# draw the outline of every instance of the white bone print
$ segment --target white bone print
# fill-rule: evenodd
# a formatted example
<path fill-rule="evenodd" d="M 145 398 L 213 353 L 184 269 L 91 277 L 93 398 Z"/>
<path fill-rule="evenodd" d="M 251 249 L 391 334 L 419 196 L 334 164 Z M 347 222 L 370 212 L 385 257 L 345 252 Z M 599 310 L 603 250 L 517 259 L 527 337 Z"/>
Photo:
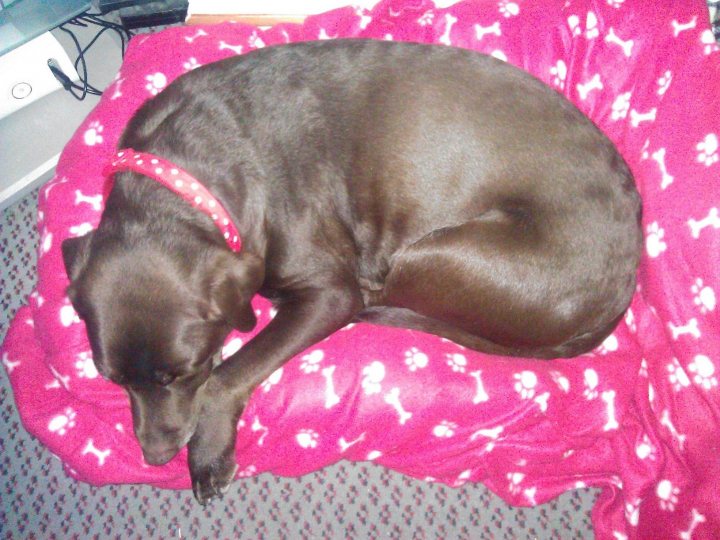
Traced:
<path fill-rule="evenodd" d="M 7 352 L 4 352 L 2 358 L 2 363 L 6 369 L 8 374 L 12 374 L 15 369 L 21 365 L 21 361 L 11 361 Z"/>
<path fill-rule="evenodd" d="M 662 148 L 652 153 L 652 158 L 658 165 L 662 174 L 661 189 L 664 190 L 674 181 L 674 176 L 669 174 L 665 163 L 666 152 L 666 148 Z"/>
<path fill-rule="evenodd" d="M 223 346 L 221 353 L 222 358 L 225 359 L 231 356 L 237 352 L 242 348 L 243 343 L 242 339 L 238 337 L 234 337 L 228 342 Z"/>
<path fill-rule="evenodd" d="M 680 434 L 672 422 L 670 417 L 670 413 L 668 409 L 664 409 L 661 414 L 660 421 L 661 425 L 667 428 L 670 433 L 678 442 L 681 451 L 683 451 L 686 438 L 686 435 Z"/>
<path fill-rule="evenodd" d="M 388 404 L 392 406 L 395 410 L 399 417 L 399 423 L 403 425 L 412 417 L 412 413 L 405 410 L 400 400 L 400 388 L 395 387 L 390 390 L 390 392 L 384 396 L 384 401 Z"/>
<path fill-rule="evenodd" d="M 476 381 L 476 392 L 473 398 L 473 403 L 477 404 L 488 401 L 489 397 L 485 389 L 481 378 L 482 374 L 482 370 L 477 370 L 468 374 Z"/>
<path fill-rule="evenodd" d="M 691 512 L 691 521 L 689 526 L 687 530 L 681 531 L 679 536 L 681 540 L 691 540 L 694 532 L 697 527 L 702 523 L 706 522 L 706 517 L 697 510 L 698 509 L 693 508 Z"/>
<path fill-rule="evenodd" d="M 654 258 L 658 257 L 667 250 L 667 245 L 664 240 L 665 231 L 660 227 L 658 222 L 654 221 L 647 226 L 646 231 L 646 251 L 649 257 Z"/>
<path fill-rule="evenodd" d="M 657 483 L 656 494 L 659 499 L 660 508 L 667 511 L 674 511 L 675 507 L 678 503 L 678 496 L 680 492 L 679 488 L 673 485 L 671 481 L 667 479 L 664 479 Z"/>
<path fill-rule="evenodd" d="M 706 217 L 698 221 L 691 218 L 687 222 L 690 228 L 693 238 L 698 239 L 702 230 L 708 227 L 711 227 L 715 229 L 720 229 L 720 216 L 717 208 L 713 206 L 709 211 Z"/>
<path fill-rule="evenodd" d="M 90 205 L 94 210 L 98 212 L 102 210 L 102 194 L 91 196 L 87 196 L 83 194 L 81 190 L 77 189 L 79 190 L 75 190 L 75 204 L 76 206 L 82 203 Z"/>
<path fill-rule="evenodd" d="M 605 42 L 617 45 L 622 48 L 624 55 L 629 58 L 631 56 L 634 43 L 634 40 L 622 40 L 615 32 L 613 28 L 610 28 L 609 32 L 604 39 Z"/>
<path fill-rule="evenodd" d="M 366 29 L 369 24 L 372 20 L 372 17 L 368 15 L 364 9 L 360 7 L 355 7 L 355 12 L 358 17 L 360 17 L 360 21 L 359 26 L 361 30 Z M 422 25 L 423 18 L 421 18 L 420 23 Z M 433 12 L 428 12 L 431 14 Z"/>
<path fill-rule="evenodd" d="M 714 311 L 716 304 L 716 298 L 714 290 L 710 286 L 705 286 L 703 278 L 697 278 L 691 288 L 691 292 L 693 293 L 694 297 L 693 301 L 695 305 L 699 307 L 702 314 L 706 314 L 707 312 Z"/>
<path fill-rule="evenodd" d="M 361 385 L 366 395 L 379 394 L 382 390 L 381 384 L 385 377 L 385 365 L 378 361 L 374 361 L 362 370 L 363 378 Z"/>
<path fill-rule="evenodd" d="M 718 380 L 715 374 L 715 367 L 710 358 L 704 355 L 696 355 L 693 361 L 688 365 L 688 369 L 693 375 L 693 381 L 706 390 L 710 390 L 718 386 Z"/>
<path fill-rule="evenodd" d="M 595 74 L 590 81 L 584 84 L 577 84 L 576 88 L 582 100 L 586 100 L 592 90 L 602 90 L 604 87 L 599 74 Z"/>
<path fill-rule="evenodd" d="M 614 8 L 618 9 L 624 4 L 625 0 L 607 0 L 607 4 Z"/>
<path fill-rule="evenodd" d="M 81 223 L 81 224 L 74 226 L 69 227 L 69 232 L 74 236 L 82 236 L 93 230 L 93 226 L 89 223 Z"/>
<path fill-rule="evenodd" d="M 473 433 L 470 438 L 470 441 L 474 441 L 480 437 L 488 438 L 494 440 L 498 439 L 500 435 L 504 430 L 504 427 L 501 425 L 494 428 L 486 428 L 480 429 Z"/>
<path fill-rule="evenodd" d="M 698 152 L 697 161 L 708 167 L 720 161 L 720 155 L 718 151 L 720 144 L 717 135 L 713 133 L 710 133 L 699 143 L 695 146 Z"/>
<path fill-rule="evenodd" d="M 330 409 L 340 403 L 340 398 L 335 391 L 333 376 L 336 366 L 330 366 L 323 369 L 321 373 L 325 380 L 326 385 L 325 388 L 325 408 Z"/>
<path fill-rule="evenodd" d="M 678 340 L 681 336 L 686 335 L 690 335 L 696 339 L 698 339 L 701 337 L 701 333 L 699 329 L 698 322 L 697 318 L 691 318 L 685 325 L 677 326 L 673 325 L 673 323 L 668 323 L 668 327 L 671 332 L 673 340 Z"/>
<path fill-rule="evenodd" d="M 673 28 L 673 34 L 676 38 L 683 32 L 692 29 L 696 27 L 697 20 L 697 16 L 694 16 L 689 22 L 685 23 L 681 23 L 676 20 L 672 20 L 671 24 Z"/>
<path fill-rule="evenodd" d="M 602 429 L 605 431 L 614 430 L 619 428 L 619 424 L 616 418 L 616 410 L 615 406 L 616 390 L 609 390 L 602 392 L 601 396 L 602 400 L 606 403 L 607 408 L 608 420 Z"/>
<path fill-rule="evenodd" d="M 115 100 L 123 96 L 121 89 L 122 83 L 123 83 L 125 79 L 123 78 L 119 78 L 115 84 L 115 88 L 111 97 L 110 98 L 111 100 Z"/>
<path fill-rule="evenodd" d="M 243 51 L 243 45 L 231 45 L 221 40 L 219 46 L 219 50 L 226 50 L 224 49 L 230 50 L 236 54 L 241 54 Z"/>
<path fill-rule="evenodd" d="M 665 94 L 669 88 L 672 81 L 673 76 L 671 71 L 668 70 L 657 80 L 658 88 L 657 94 L 661 96 Z"/>
<path fill-rule="evenodd" d="M 185 36 L 184 38 L 188 43 L 192 43 L 197 39 L 201 37 L 206 36 L 208 35 L 206 31 L 202 29 L 198 29 L 192 36 Z"/>
<path fill-rule="evenodd" d="M 568 378 L 561 373 L 557 371 L 551 371 L 550 374 L 552 379 L 556 384 L 564 393 L 568 393 L 570 390 L 570 382 Z"/>
<path fill-rule="evenodd" d="M 89 439 L 81 454 L 84 455 L 90 454 L 95 456 L 97 458 L 99 466 L 104 466 L 105 462 L 107 458 L 111 453 L 111 449 L 101 450 L 94 446 L 93 439 Z"/>
<path fill-rule="evenodd" d="M 341 453 L 345 453 L 348 449 L 365 440 L 366 433 L 362 433 L 359 437 L 351 441 L 346 441 L 344 437 L 342 437 L 338 440 L 338 444 L 341 450 Z"/>
<path fill-rule="evenodd" d="M 501 36 L 500 22 L 494 22 L 491 26 L 485 27 L 479 24 L 474 24 L 476 40 L 480 41 L 487 35 L 492 35 Z"/>
<path fill-rule="evenodd" d="M 657 108 L 653 108 L 645 113 L 641 113 L 634 109 L 630 110 L 631 125 L 635 128 L 639 127 L 640 124 L 644 122 L 653 122 L 656 118 L 657 112 Z"/>
<path fill-rule="evenodd" d="M 52 382 L 45 386 L 46 389 L 56 389 L 63 388 L 67 390 L 70 388 L 70 376 L 65 376 L 58 372 L 56 368 L 51 365 L 50 370 L 54 378 Z"/>
<path fill-rule="evenodd" d="M 444 18 L 445 20 L 445 28 L 444 32 L 440 38 L 439 37 L 439 42 L 446 45 L 452 45 L 451 41 L 450 36 L 453 26 L 457 23 L 458 19 L 451 14 L 447 13 Z"/>

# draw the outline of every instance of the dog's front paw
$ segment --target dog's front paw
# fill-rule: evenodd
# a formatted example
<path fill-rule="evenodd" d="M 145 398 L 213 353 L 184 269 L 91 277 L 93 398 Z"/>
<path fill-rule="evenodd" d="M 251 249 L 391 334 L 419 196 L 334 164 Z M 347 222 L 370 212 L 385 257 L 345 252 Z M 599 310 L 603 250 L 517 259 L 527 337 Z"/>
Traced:
<path fill-rule="evenodd" d="M 220 497 L 228 490 L 231 483 L 234 478 L 238 468 L 234 456 L 230 455 L 217 458 L 205 463 L 193 462 L 197 460 L 190 460 L 190 471 L 194 496 L 198 502 L 204 506 L 208 504 L 212 499 Z"/>

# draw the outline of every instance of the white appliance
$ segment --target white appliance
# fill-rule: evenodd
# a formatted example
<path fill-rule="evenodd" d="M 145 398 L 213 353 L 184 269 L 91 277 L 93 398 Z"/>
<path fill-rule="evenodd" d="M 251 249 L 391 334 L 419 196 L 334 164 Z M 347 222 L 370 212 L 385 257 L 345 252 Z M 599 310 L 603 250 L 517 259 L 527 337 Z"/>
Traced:
<path fill-rule="evenodd" d="M 57 40 L 50 32 L 46 32 L 21 46 L 5 54 L 0 57 L 0 119 L 62 87 L 48 66 L 48 61 L 53 60 L 71 81 L 78 81 L 79 77 L 70 59 L 64 49 Z"/>

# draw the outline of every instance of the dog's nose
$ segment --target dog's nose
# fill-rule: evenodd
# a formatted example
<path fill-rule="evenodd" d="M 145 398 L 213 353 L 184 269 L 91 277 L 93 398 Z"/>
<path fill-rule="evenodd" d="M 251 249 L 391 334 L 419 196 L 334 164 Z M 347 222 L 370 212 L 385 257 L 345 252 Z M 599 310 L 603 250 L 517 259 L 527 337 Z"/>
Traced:
<path fill-rule="evenodd" d="M 160 446 L 156 447 L 142 447 L 144 458 L 147 464 L 157 466 L 166 464 L 173 459 L 180 449 L 175 446 Z"/>

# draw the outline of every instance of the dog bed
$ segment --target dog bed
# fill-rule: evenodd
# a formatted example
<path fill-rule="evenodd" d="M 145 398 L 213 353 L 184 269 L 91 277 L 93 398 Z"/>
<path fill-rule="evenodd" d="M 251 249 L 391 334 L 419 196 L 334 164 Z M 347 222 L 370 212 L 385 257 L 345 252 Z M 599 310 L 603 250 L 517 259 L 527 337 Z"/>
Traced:
<path fill-rule="evenodd" d="M 369 11 L 351 7 L 308 18 L 302 25 L 279 25 L 266 30 L 239 24 L 177 28 L 134 38 L 118 76 L 63 151 L 55 178 L 40 191 L 38 226 L 41 234 L 37 289 L 13 321 L 1 353 L 25 427 L 62 460 L 69 475 L 92 484 L 146 483 L 165 488 L 190 488 L 185 451 L 164 467 L 146 466 L 134 436 L 128 401 L 122 390 L 97 376 L 83 326 L 63 292 L 68 283 L 59 249 L 63 239 L 85 233 L 97 225 L 103 204 L 104 169 L 132 112 L 176 77 L 202 64 L 260 47 L 301 40 L 354 37 L 430 42 L 468 48 L 494 55 L 530 72 L 577 104 L 616 144 L 633 171 L 644 201 L 645 248 L 637 293 L 624 320 L 600 348 L 577 359 L 552 361 L 512 360 L 483 355 L 425 333 L 360 324 L 351 325 L 293 359 L 256 390 L 238 426 L 239 478 L 266 472 L 297 477 L 340 460 L 371 460 L 413 477 L 458 486 L 466 482 L 482 482 L 512 505 L 536 505 L 569 490 L 586 486 L 603 488 L 592 515 L 597 537 L 716 537 L 720 532 L 720 388 L 720 325 L 715 291 L 720 292 L 720 149 L 720 55 L 708 25 L 704 1 L 558 0 L 519 3 L 509 0 L 469 0 L 443 9 L 426 0 L 390 0 Z M 262 327 L 272 315 L 271 305 L 259 297 L 253 302 Z M 224 353 L 230 354 L 254 335 L 234 333 L 227 341 Z"/>

